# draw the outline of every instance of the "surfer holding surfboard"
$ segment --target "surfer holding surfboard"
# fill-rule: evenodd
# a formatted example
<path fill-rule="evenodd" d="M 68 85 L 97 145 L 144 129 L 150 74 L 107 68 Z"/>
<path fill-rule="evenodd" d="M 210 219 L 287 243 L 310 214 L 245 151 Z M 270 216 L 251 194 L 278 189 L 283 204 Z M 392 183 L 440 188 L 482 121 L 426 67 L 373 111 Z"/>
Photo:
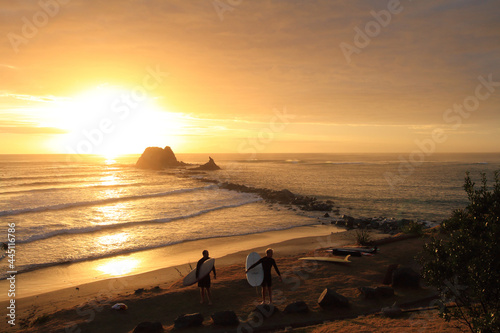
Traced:
<path fill-rule="evenodd" d="M 198 280 L 198 287 L 200 287 L 201 300 L 200 302 L 202 305 L 205 301 L 205 293 L 207 298 L 209 306 L 212 304 L 211 299 L 211 293 L 210 289 L 211 283 L 210 274 L 213 270 L 214 275 L 214 279 L 216 279 L 216 272 L 215 267 L 212 262 L 212 268 L 207 272 L 203 272 L 203 265 L 207 260 L 211 259 L 207 250 L 202 250 L 203 257 L 198 261 L 196 271 L 196 280 Z"/>
<path fill-rule="evenodd" d="M 273 266 L 275 270 L 279 277 L 280 281 L 282 280 L 279 270 L 274 259 L 272 258 L 273 254 L 273 249 L 269 248 L 266 251 L 266 256 L 262 258 L 247 268 L 246 273 L 248 274 L 250 270 L 262 263 L 263 276 L 263 280 L 261 285 L 262 287 L 262 294 L 263 300 L 262 304 L 265 304 L 266 300 L 266 293 L 270 294 L 269 295 L 269 303 L 272 304 L 272 282 L 271 269 Z"/>

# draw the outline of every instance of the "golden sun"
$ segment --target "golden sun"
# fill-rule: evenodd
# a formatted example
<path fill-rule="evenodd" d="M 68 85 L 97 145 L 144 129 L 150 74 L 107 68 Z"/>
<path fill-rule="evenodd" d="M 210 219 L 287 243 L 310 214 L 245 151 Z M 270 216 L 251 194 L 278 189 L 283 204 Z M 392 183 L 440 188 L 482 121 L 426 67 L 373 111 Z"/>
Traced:
<path fill-rule="evenodd" d="M 168 112 L 159 107 L 155 99 L 145 95 L 137 96 L 136 92 L 114 87 L 103 86 L 86 92 L 71 99 L 61 104 L 57 111 L 56 122 L 55 126 L 66 131 L 62 144 L 66 153 L 75 154 L 99 154 L 111 160 L 119 155 L 127 154 L 140 153 L 149 146 L 179 145 L 179 131 L 185 126 L 182 114 Z"/>

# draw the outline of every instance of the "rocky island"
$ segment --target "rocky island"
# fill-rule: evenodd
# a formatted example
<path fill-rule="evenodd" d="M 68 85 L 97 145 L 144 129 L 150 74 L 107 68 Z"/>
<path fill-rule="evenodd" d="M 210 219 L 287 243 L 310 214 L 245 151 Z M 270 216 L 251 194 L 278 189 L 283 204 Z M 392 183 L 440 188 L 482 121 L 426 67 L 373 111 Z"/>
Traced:
<path fill-rule="evenodd" d="M 136 167 L 143 169 L 147 169 L 158 170 L 169 168 L 177 168 L 190 166 L 190 164 L 185 163 L 181 161 L 178 161 L 170 146 L 166 146 L 165 148 L 155 147 L 150 147 L 146 148 L 136 163 Z M 209 162 L 203 165 L 196 167 L 190 170 L 201 170 L 206 171 L 215 170 L 219 170 L 220 168 L 210 156 L 209 158 Z"/>

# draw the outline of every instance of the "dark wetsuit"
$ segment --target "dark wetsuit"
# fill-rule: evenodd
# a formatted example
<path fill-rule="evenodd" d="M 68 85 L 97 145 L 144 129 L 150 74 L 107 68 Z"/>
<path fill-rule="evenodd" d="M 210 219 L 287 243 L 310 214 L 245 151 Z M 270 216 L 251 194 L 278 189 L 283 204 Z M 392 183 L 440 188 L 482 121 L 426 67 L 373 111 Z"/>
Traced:
<path fill-rule="evenodd" d="M 206 276 L 198 281 L 198 287 L 209 288 L 210 288 L 211 284 L 210 273 L 210 271 Z M 196 278 L 198 278 L 199 271 L 202 265 L 206 260 L 210 259 L 210 257 L 205 258 L 203 257 L 198 261 L 196 271 Z M 212 270 L 215 278 L 216 274 L 215 266 L 213 266 Z"/>
<path fill-rule="evenodd" d="M 278 268 L 274 259 L 267 256 L 262 258 L 254 264 L 247 269 L 249 270 L 262 263 L 264 277 L 263 281 L 261 285 L 263 287 L 272 287 L 271 267 L 274 267 L 277 274 L 280 276 L 280 273 Z"/>

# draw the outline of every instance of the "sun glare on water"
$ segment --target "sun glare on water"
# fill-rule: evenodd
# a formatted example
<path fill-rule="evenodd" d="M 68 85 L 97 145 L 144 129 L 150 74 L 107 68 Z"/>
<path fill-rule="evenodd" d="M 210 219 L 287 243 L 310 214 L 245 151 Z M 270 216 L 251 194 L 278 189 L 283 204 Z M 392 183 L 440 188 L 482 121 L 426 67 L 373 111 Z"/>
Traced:
<path fill-rule="evenodd" d="M 97 270 L 105 274 L 113 276 L 122 276 L 132 272 L 138 265 L 139 261 L 135 259 L 121 258 L 115 258 L 109 259 L 106 263 L 96 267 Z"/>
<path fill-rule="evenodd" d="M 125 275 L 131 272 L 138 266 L 140 262 L 139 260 L 126 257 L 117 257 L 104 260 L 104 262 L 96 267 L 96 270 L 108 275 L 117 276 Z M 122 232 L 120 233 L 98 237 L 96 240 L 96 245 L 101 247 L 110 248 L 118 248 L 125 243 L 129 241 L 130 234 Z"/>
<path fill-rule="evenodd" d="M 98 154 L 106 158 L 106 163 L 111 164 L 118 155 L 140 153 L 148 146 L 163 146 L 167 144 L 174 146 L 180 143 L 180 131 L 185 127 L 183 115 L 162 109 L 157 103 L 157 99 L 145 95 L 138 96 L 135 92 L 120 88 L 103 86 L 86 92 L 60 104 L 55 112 L 52 125 L 67 132 L 58 143 L 65 153 L 76 154 Z"/>

